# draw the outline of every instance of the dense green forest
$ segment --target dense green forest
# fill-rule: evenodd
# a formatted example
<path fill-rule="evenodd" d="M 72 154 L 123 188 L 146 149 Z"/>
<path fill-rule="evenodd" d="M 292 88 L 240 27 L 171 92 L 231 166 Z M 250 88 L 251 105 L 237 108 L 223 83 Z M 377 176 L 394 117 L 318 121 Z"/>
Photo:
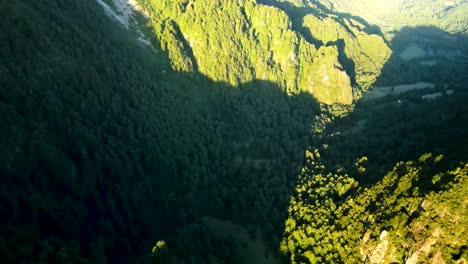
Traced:
<path fill-rule="evenodd" d="M 281 245 L 281 251 L 289 255 L 292 263 L 337 263 L 341 262 L 356 263 L 361 261 L 373 263 L 416 263 L 467 258 L 466 248 L 459 246 L 465 244 L 467 235 L 466 200 L 460 200 L 458 195 L 467 193 L 467 180 L 468 166 L 462 163 L 454 170 L 445 171 L 440 163 L 444 155 L 434 157 L 429 153 L 422 156 L 415 162 L 399 162 L 378 183 L 367 188 L 358 188 L 358 183 L 341 169 L 333 173 L 326 173 L 326 167 L 320 163 L 320 151 L 310 152 L 308 164 L 303 168 L 295 193 L 292 197 L 288 211 L 290 217 L 286 220 L 285 235 Z M 368 160 L 365 156 L 356 161 L 357 173 L 366 171 Z"/>
<path fill-rule="evenodd" d="M 468 260 L 468 174 L 468 63 L 465 31 L 408 24 L 394 32 L 391 41 L 380 28 L 355 15 L 340 13 L 314 1 L 196 0 L 159 1 L 137 0 L 141 13 L 135 15 L 130 26 L 123 23 L 117 0 L 60 0 L 38 1 L 0 1 L 0 254 L 4 263 L 441 263 Z M 378 87 L 418 83 L 434 83 L 428 87 L 376 98 L 367 95 Z M 458 18 L 448 13 L 446 23 Z"/>
<path fill-rule="evenodd" d="M 325 14 L 316 15 L 314 9 L 306 8 L 284 12 L 280 7 L 260 4 L 253 0 L 224 1 L 220 0 L 198 1 L 148 1 L 140 0 L 141 8 L 150 18 L 157 37 L 167 51 L 175 70 L 190 71 L 195 70 L 216 81 L 224 81 L 235 86 L 254 80 L 267 80 L 275 83 L 290 94 L 296 94 L 304 91 L 310 93 L 320 102 L 328 104 L 336 103 L 349 104 L 372 85 L 391 52 L 381 36 L 364 31 L 359 23 L 351 18 L 341 19 Z M 301 24 L 296 20 L 303 17 L 305 21 Z M 223 29 L 223 34 L 218 34 L 219 27 Z"/>

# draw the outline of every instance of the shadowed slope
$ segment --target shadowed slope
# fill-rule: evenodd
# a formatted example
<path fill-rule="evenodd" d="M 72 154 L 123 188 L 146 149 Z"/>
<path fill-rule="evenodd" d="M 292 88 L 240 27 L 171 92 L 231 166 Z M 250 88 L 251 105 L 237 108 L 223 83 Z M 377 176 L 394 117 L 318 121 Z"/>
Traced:
<path fill-rule="evenodd" d="M 138 36 L 106 17 L 102 8 L 92 0 L 66 2 L 58 0 L 45 2 L 19 1 L 1 4 L 1 21 L 0 52 L 3 58 L 0 67 L 0 171 L 1 177 L 0 200 L 1 226 L 0 253 L 9 264 L 20 261 L 56 263 L 93 261 L 99 263 L 129 263 L 150 250 L 157 239 L 167 240 L 170 247 L 178 250 L 174 256 L 185 259 L 190 251 L 198 262 L 205 262 L 211 255 L 224 260 L 232 259 L 228 253 L 203 243 L 218 245 L 225 244 L 229 252 L 240 245 L 212 236 L 210 231 L 193 223 L 203 215 L 231 220 L 253 229 L 263 226 L 269 239 L 278 242 L 290 187 L 294 184 L 294 176 L 303 159 L 303 151 L 309 143 L 309 133 L 319 106 L 310 95 L 303 93 L 288 96 L 275 84 L 264 81 L 252 81 L 235 88 L 222 82 L 214 82 L 198 74 L 174 73 L 163 51 L 156 52 L 137 40 Z M 200 236 L 207 238 L 192 244 L 190 238 Z"/>

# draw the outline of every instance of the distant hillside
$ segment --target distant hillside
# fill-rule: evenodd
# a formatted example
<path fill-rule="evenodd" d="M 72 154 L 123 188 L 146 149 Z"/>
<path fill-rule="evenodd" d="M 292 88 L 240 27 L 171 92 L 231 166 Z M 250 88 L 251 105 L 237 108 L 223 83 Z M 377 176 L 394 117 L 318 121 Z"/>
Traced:
<path fill-rule="evenodd" d="M 392 36 L 392 31 L 396 31 L 406 26 L 434 26 L 451 33 L 468 33 L 468 2 L 463 0 L 395 0 L 391 1 L 381 0 L 308 0 L 311 2 L 319 2 L 331 10 L 341 13 L 347 13 L 361 17 L 370 23 L 377 25 L 390 37 Z"/>

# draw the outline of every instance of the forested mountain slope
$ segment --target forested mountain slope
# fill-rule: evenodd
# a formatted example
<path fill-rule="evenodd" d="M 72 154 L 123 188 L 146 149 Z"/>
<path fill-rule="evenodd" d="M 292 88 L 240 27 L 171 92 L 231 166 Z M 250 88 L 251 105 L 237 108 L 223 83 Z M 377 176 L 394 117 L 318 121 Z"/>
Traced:
<path fill-rule="evenodd" d="M 357 188 L 358 183 L 342 171 L 331 173 L 325 173 L 325 168 L 320 161 L 320 152 L 316 150 L 308 155 L 308 164 L 303 169 L 299 177 L 299 183 L 293 196 L 288 211 L 290 216 L 286 222 L 285 235 L 281 245 L 281 251 L 289 255 L 292 263 L 361 263 L 440 263 L 445 260 L 464 259 L 468 257 L 466 250 L 466 235 L 468 235 L 467 211 L 468 199 L 458 195 L 467 193 L 468 166 L 463 164 L 453 170 L 445 171 L 438 163 L 443 159 L 442 155 L 434 157 L 426 153 L 415 162 L 400 162 L 378 183 L 368 188 Z M 368 160 L 363 156 L 358 162 L 359 170 L 365 171 Z"/>
<path fill-rule="evenodd" d="M 0 99 L 1 217 L 0 253 L 6 263 L 86 263 L 131 263 L 151 250 L 156 240 L 165 239 L 170 247 L 181 246 L 178 252 L 180 258 L 191 256 L 202 264 L 208 257 L 231 259 L 232 241 L 211 236 L 209 230 L 194 220 L 206 215 L 233 220 L 254 230 L 260 225 L 268 227 L 264 235 L 279 239 L 289 190 L 309 139 L 308 135 L 318 108 L 313 98 L 304 93 L 288 97 L 276 84 L 261 81 L 246 83 L 241 90 L 222 83 L 217 83 L 197 74 L 174 73 L 163 50 L 154 50 L 138 40 L 138 36 L 107 17 L 102 7 L 94 1 L 69 1 L 55 0 L 46 2 L 17 1 L 1 3 L 1 30 Z M 187 238 L 200 233 L 207 239 L 195 244 Z M 209 247 L 206 243 L 225 246 L 228 252 Z"/>
<path fill-rule="evenodd" d="M 242 0 L 228 1 L 220 0 L 198 1 L 143 1 L 138 1 L 145 13 L 149 15 L 157 37 L 169 55 L 174 69 L 184 71 L 197 71 L 216 81 L 224 81 L 236 86 L 255 79 L 273 81 L 289 93 L 310 92 L 318 101 L 328 104 L 336 103 L 349 104 L 373 83 L 390 54 L 390 50 L 379 35 L 366 33 L 356 21 L 349 19 L 339 23 L 337 18 L 325 14 L 317 16 L 312 9 L 305 8 L 303 12 L 304 22 L 299 28 L 295 24 L 296 14 L 289 13 L 274 6 L 265 5 L 253 0 Z"/>
<path fill-rule="evenodd" d="M 455 64 L 448 60 L 435 67 L 421 67 L 399 68 L 401 50 L 392 53 L 377 29 L 358 17 L 342 16 L 306 1 L 198 0 L 157 1 L 138 0 L 139 8 L 146 13 L 130 17 L 122 11 L 124 0 L 61 0 L 39 1 L 0 1 L 0 181 L 0 254 L 4 263 L 339 263 L 446 262 L 467 260 L 467 224 L 468 99 L 464 71 L 468 66 L 460 53 Z M 357 101 L 375 82 L 434 81 L 428 77 L 441 79 L 431 88 L 369 100 Z M 427 93 L 441 95 L 434 100 L 424 99 Z M 340 117 L 332 110 L 338 109 L 350 111 Z"/>

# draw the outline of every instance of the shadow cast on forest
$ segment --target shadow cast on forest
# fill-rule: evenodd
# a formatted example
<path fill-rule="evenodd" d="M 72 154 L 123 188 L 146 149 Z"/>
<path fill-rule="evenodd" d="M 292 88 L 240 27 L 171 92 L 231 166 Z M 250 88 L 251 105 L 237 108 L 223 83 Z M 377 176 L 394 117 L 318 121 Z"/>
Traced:
<path fill-rule="evenodd" d="M 4 5 L 9 15 L 2 17 L 4 33 L 0 36 L 3 58 L 0 83 L 1 117 L 1 182 L 8 190 L 0 194 L 5 206 L 1 208 L 4 237 L 12 237 L 6 243 L 14 249 L 23 244 L 31 247 L 31 261 L 47 250 L 50 262 L 59 261 L 58 251 L 87 258 L 104 257 L 111 263 L 129 263 L 150 250 L 158 240 L 166 240 L 169 246 L 184 256 L 208 251 L 215 255 L 218 250 L 190 240 L 196 233 L 183 233 L 193 224 L 200 225 L 199 219 L 206 216 L 230 220 L 248 228 L 253 235 L 259 226 L 264 227 L 266 237 L 278 243 L 289 201 L 288 194 L 295 185 L 295 177 L 304 159 L 304 151 L 310 143 L 310 131 L 319 108 L 314 98 L 305 92 L 290 96 L 272 82 L 255 81 L 236 87 L 213 81 L 197 73 L 178 73 L 171 70 L 165 52 L 151 49 L 137 40 L 138 35 L 127 31 L 105 16 L 101 7 L 89 0 L 65 5 L 59 1 L 9 4 Z M 1 249 L 5 254 L 8 263 L 23 256 L 21 251 L 11 251 L 6 247 Z M 24 230 L 22 238 L 16 239 L 19 230 Z M 21 24 L 15 16 L 23 18 Z"/>
<path fill-rule="evenodd" d="M 198 213 L 191 212 L 192 216 L 209 216 L 234 222 L 244 226 L 253 234 L 258 227 L 265 234 L 265 238 L 277 249 L 284 229 L 290 198 L 295 194 L 296 180 L 299 170 L 304 164 L 304 152 L 309 148 L 319 147 L 312 144 L 327 144 L 328 148 L 323 154 L 321 160 L 332 171 L 342 167 L 358 180 L 362 186 L 370 185 L 380 180 L 399 161 L 416 160 L 424 153 L 429 152 L 446 155 L 452 166 L 460 160 L 466 160 L 468 153 L 459 144 L 468 145 L 465 138 L 466 124 L 460 112 L 467 111 L 466 107 L 454 108 L 445 111 L 433 111 L 445 107 L 448 102 L 463 106 L 467 98 L 443 98 L 439 101 L 427 102 L 420 99 L 421 94 L 409 96 L 403 104 L 396 103 L 394 98 L 387 98 L 373 102 L 358 102 L 354 113 L 330 125 L 328 130 L 317 140 L 308 139 L 297 143 L 297 137 L 290 134 L 295 132 L 305 138 L 310 137 L 310 129 L 314 121 L 313 113 L 319 113 L 318 104 L 311 95 L 304 93 L 288 97 L 275 83 L 263 81 L 254 81 L 238 87 L 231 87 L 223 83 L 215 83 L 202 76 L 195 75 L 195 79 L 205 85 L 195 85 L 194 98 L 203 97 L 221 103 L 222 107 L 209 110 L 210 113 L 218 113 L 214 119 L 220 123 L 227 122 L 229 128 L 223 132 L 223 144 L 219 147 L 228 152 L 221 160 L 210 158 L 210 162 L 216 172 L 210 182 L 218 184 L 218 188 L 211 186 L 206 190 L 197 190 L 193 203 L 201 205 L 188 208 L 198 208 Z M 443 31 L 428 27 L 417 28 L 405 28 L 400 32 L 396 32 L 391 46 L 394 53 L 382 70 L 376 83 L 388 83 L 385 79 L 399 67 L 412 67 L 413 71 L 420 71 L 419 67 L 410 64 L 415 61 L 403 61 L 399 54 L 411 43 L 422 39 L 407 38 L 418 32 L 439 39 Z M 354 135 L 342 136 L 329 136 L 347 122 L 352 123 L 366 118 L 366 123 L 360 132 Z M 359 176 L 352 174 L 354 162 L 362 156 L 367 156 L 371 164 L 367 173 Z M 298 110 L 305 116 L 294 114 L 283 119 L 281 115 L 290 107 Z M 424 81 L 435 82 L 433 74 L 428 74 L 432 79 L 424 78 L 425 68 L 418 79 L 411 75 L 413 82 Z M 177 224 L 191 224 L 190 220 L 177 222 L 172 230 L 178 230 Z M 402 78 L 400 70 L 398 82 L 411 82 Z M 289 150 L 286 145 L 299 144 L 294 148 Z M 434 49 L 442 46 L 432 43 Z M 456 45 L 444 42 L 444 46 Z M 268 121 L 273 118 L 279 121 Z M 288 106 L 282 106 L 285 101 Z M 456 86 L 455 80 L 451 85 Z"/>
<path fill-rule="evenodd" d="M 446 39 L 441 38 L 449 35 L 440 30 L 429 27 L 415 27 L 396 32 L 392 48 L 393 54 L 381 70 L 378 82 L 383 82 L 387 85 L 410 84 L 421 81 L 433 82 L 436 87 L 385 96 L 377 99 L 366 97 L 357 102 L 352 112 L 329 123 L 327 129 L 317 137 L 307 154 L 308 158 L 295 191 L 290 194 L 291 204 L 280 249 L 295 263 L 329 263 L 369 261 L 369 255 L 366 251 L 366 241 L 371 241 L 380 247 L 383 234 L 394 232 L 400 234 L 401 230 L 406 233 L 421 222 L 413 221 L 421 212 L 411 213 L 405 206 L 406 200 L 427 201 L 428 197 L 436 197 L 450 191 L 451 185 L 459 183 L 455 175 L 468 159 L 468 140 L 467 136 L 468 122 L 468 95 L 466 87 L 468 65 L 462 54 L 447 58 L 445 52 L 429 51 L 429 49 L 447 49 L 444 47 L 463 47 L 463 43 L 447 43 Z M 403 56 L 409 49 L 425 44 L 421 52 L 417 52 L 418 56 L 410 58 Z M 439 64 L 427 67 L 418 62 L 435 58 Z M 410 258 L 404 256 L 391 262 L 404 262 Z M 444 180 L 438 181 L 438 177 L 451 170 Z M 436 214 L 429 217 L 431 223 L 441 216 Z M 408 247 L 417 247 L 416 243 L 410 242 Z M 413 37 L 423 31 L 424 37 Z M 427 41 L 429 37 L 442 43 Z M 459 37 L 448 40 L 460 41 Z M 407 71 L 398 69 L 403 66 Z M 356 183 L 351 188 L 350 182 Z M 393 74 L 393 79 L 388 77 Z"/>
<path fill-rule="evenodd" d="M 395 35 L 390 44 L 393 54 L 387 62 L 380 75 L 376 81 L 376 85 L 381 86 L 410 83 L 415 83 L 419 81 L 424 81 L 434 83 L 440 85 L 446 83 L 452 86 L 459 86 L 462 82 L 463 74 L 463 69 L 466 68 L 468 49 L 468 39 L 461 34 L 451 34 L 433 26 L 420 26 L 416 27 L 405 27 L 397 32 L 391 32 Z"/>
<path fill-rule="evenodd" d="M 166 239 L 171 247 L 176 248 L 179 242 L 184 239 L 184 231 L 194 225 L 207 225 L 207 221 L 200 221 L 207 216 L 222 221 L 227 225 L 234 223 L 244 227 L 249 233 L 252 241 L 259 240 L 268 245 L 268 250 L 259 254 L 274 263 L 277 253 L 272 246 L 279 244 L 289 203 L 289 196 L 296 184 L 296 176 L 303 164 L 305 151 L 311 142 L 310 134 L 319 111 L 319 105 L 313 96 L 305 92 L 289 95 L 275 83 L 269 81 L 257 80 L 234 87 L 224 82 L 215 82 L 200 74 L 171 73 L 165 80 L 169 83 L 178 82 L 184 84 L 177 90 L 170 90 L 190 105 L 190 109 L 181 108 L 180 111 L 189 113 L 190 119 L 199 120 L 198 127 L 191 127 L 190 133 L 197 136 L 187 139 L 184 145 L 171 146 L 169 152 L 180 153 L 171 160 L 172 165 L 159 165 L 153 168 L 162 181 L 153 186 L 162 195 L 159 201 L 150 200 L 141 209 L 141 219 L 147 233 L 148 248 L 154 245 L 155 239 Z M 233 241 L 238 247 L 247 241 Z M 161 163 L 156 158 L 153 163 Z M 225 238 L 233 240 L 232 236 Z"/>
<path fill-rule="evenodd" d="M 369 160 L 369 168 L 366 174 L 353 176 L 363 185 L 373 184 L 378 181 L 400 161 L 417 160 L 422 154 L 430 152 L 436 155 L 443 154 L 448 166 L 457 166 L 458 162 L 468 160 L 468 143 L 466 137 L 467 126 L 466 115 L 468 98 L 466 89 L 468 65 L 466 57 L 466 38 L 459 35 L 453 35 L 432 26 L 421 26 L 417 27 L 406 27 L 395 33 L 390 46 L 393 53 L 383 68 L 374 86 L 391 86 L 421 82 L 434 83 L 434 88 L 410 91 L 399 95 L 390 95 L 377 99 L 369 100 L 365 98 L 356 103 L 354 111 L 347 116 L 330 124 L 328 130 L 326 138 L 329 148 L 322 156 L 329 168 L 343 167 L 349 172 L 353 171 L 354 162 L 365 155 Z M 423 99 L 423 95 L 441 93 L 441 97 L 433 99 Z M 409 59 L 404 57 L 412 51 L 414 56 Z M 436 61 L 434 65 L 423 65 L 428 61 Z"/>

